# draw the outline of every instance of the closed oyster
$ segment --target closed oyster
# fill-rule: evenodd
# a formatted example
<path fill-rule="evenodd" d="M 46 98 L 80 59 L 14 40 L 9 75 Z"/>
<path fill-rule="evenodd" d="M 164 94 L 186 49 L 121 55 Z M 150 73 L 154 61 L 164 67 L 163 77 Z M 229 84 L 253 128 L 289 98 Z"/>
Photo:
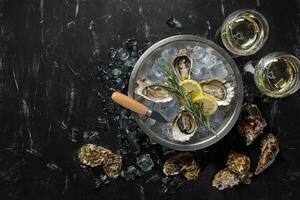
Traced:
<path fill-rule="evenodd" d="M 204 92 L 214 97 L 215 97 L 218 106 L 224 106 L 229 105 L 232 100 L 232 99 L 234 96 L 234 85 L 232 81 L 228 81 L 224 79 L 223 80 L 215 79 L 210 79 L 206 80 L 199 83 L 202 85 L 203 92 Z"/>
<path fill-rule="evenodd" d="M 245 103 L 242 108 L 242 110 L 239 121 L 239 131 L 242 136 L 246 138 L 246 145 L 250 145 L 253 141 L 254 139 L 258 137 L 264 128 L 267 124 L 265 119 L 264 118 L 256 105 L 248 103 Z"/>
<path fill-rule="evenodd" d="M 191 79 L 190 78 L 192 66 L 192 60 L 191 58 L 187 56 L 187 49 L 183 48 L 184 49 L 180 49 L 178 54 L 176 58 L 174 59 L 173 64 L 173 69 L 175 74 L 180 81 L 187 79 Z"/>
<path fill-rule="evenodd" d="M 279 148 L 279 144 L 276 137 L 273 134 L 269 133 L 261 142 L 261 153 L 259 157 L 259 159 L 255 172 L 255 174 L 258 174 L 265 170 L 268 167 L 273 163 L 280 150 Z"/>
<path fill-rule="evenodd" d="M 79 158 L 82 164 L 87 165 L 93 167 L 103 164 L 107 158 L 109 154 L 112 154 L 112 152 L 108 149 L 92 144 L 87 144 L 83 146 L 82 146 L 79 153 Z"/>
<path fill-rule="evenodd" d="M 216 189 L 222 190 L 228 188 L 232 188 L 234 186 L 239 184 L 240 183 L 240 179 L 239 179 L 238 175 L 237 175 L 231 171 L 226 168 L 224 169 L 223 169 L 216 174 L 215 174 L 214 178 L 212 182 L 212 186 L 218 188 Z"/>
<path fill-rule="evenodd" d="M 101 165 L 104 171 L 109 177 L 113 178 L 117 178 L 119 175 L 121 169 L 122 163 L 122 158 L 119 154 L 115 154 L 111 151 L 108 149 L 92 144 L 87 144 L 83 146 L 82 146 L 79 153 L 79 158 L 81 163 L 88 166 L 95 167 Z"/>
<path fill-rule="evenodd" d="M 109 177 L 113 178 L 117 178 L 119 175 L 121 170 L 122 164 L 122 159 L 121 155 L 117 154 L 109 154 L 107 158 L 103 167 L 104 171 Z"/>
<path fill-rule="evenodd" d="M 252 173 L 250 171 L 250 158 L 244 155 L 236 153 L 233 153 L 228 156 L 227 164 L 227 168 L 238 176 L 241 182 L 245 184 L 250 184 L 251 182 Z"/>
<path fill-rule="evenodd" d="M 179 174 L 181 171 L 185 177 L 189 180 L 197 180 L 200 170 L 200 168 L 198 164 L 194 159 L 192 154 L 188 152 L 184 153 L 179 153 L 169 158 L 165 163 L 163 169 L 163 171 L 166 176 L 170 176 Z"/>
<path fill-rule="evenodd" d="M 164 102 L 168 102 L 172 100 L 173 98 L 173 97 L 172 93 L 165 88 L 158 84 L 156 84 L 151 81 L 147 79 L 142 79 L 137 81 L 138 86 L 136 87 L 135 92 L 137 94 L 147 99 L 156 103 Z"/>
<path fill-rule="evenodd" d="M 191 137 L 193 136 L 197 129 L 198 128 L 196 120 L 192 113 L 188 111 L 183 107 L 181 107 L 176 118 L 174 119 L 172 131 L 173 140 L 183 142 L 190 140 Z"/>

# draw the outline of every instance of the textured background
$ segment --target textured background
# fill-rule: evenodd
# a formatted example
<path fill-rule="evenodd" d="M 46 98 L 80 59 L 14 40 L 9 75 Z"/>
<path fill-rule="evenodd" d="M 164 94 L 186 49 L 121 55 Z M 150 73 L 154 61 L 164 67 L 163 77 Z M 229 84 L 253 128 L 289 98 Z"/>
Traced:
<path fill-rule="evenodd" d="M 300 100 L 300 91 L 285 99 L 271 99 L 260 94 L 254 85 L 252 75 L 243 69 L 246 63 L 254 65 L 260 57 L 270 52 L 280 50 L 292 53 L 300 58 L 300 1 L 251 0 L 185 0 L 59 0 L 1 0 L 0 24 L 1 22 L 0 56 L 0 199 L 155 199 L 180 199 L 184 198 L 213 199 L 299 199 L 300 169 L 300 138 L 299 134 Z M 260 11 L 270 23 L 270 35 L 267 44 L 256 55 L 235 59 L 243 76 L 245 85 L 245 101 L 257 103 L 268 123 L 265 132 L 271 131 L 279 138 L 281 151 L 275 163 L 264 173 L 252 179 L 252 184 L 248 186 L 240 186 L 221 192 L 211 187 L 211 179 L 218 170 L 224 167 L 225 157 L 229 152 L 236 151 L 250 155 L 254 169 L 259 150 L 259 139 L 248 148 L 244 147 L 243 140 L 238 136 L 235 128 L 219 143 L 205 150 L 193 152 L 202 169 L 199 180 L 192 182 L 187 182 L 181 177 L 166 179 L 162 173 L 162 165 L 169 150 L 149 140 L 136 126 L 129 113 L 112 104 L 109 98 L 112 91 L 119 90 L 126 92 L 129 74 L 138 56 L 149 46 L 163 38 L 178 34 L 195 34 L 215 41 L 215 33 L 227 15 L 240 8 L 250 8 Z M 87 142 L 101 145 L 121 153 L 124 157 L 123 176 L 115 180 L 108 180 L 99 169 L 83 169 L 77 158 L 78 149 Z M 155 165 L 150 172 L 143 173 L 136 165 L 136 156 L 149 153 Z M 128 48 L 132 55 L 127 62 L 121 62 L 115 53 L 119 47 Z M 183 25 L 182 29 L 169 27 L 166 22 L 170 17 L 174 17 Z M 138 50 L 129 49 L 131 40 L 126 42 L 127 38 L 136 38 L 138 42 Z M 125 171 L 130 166 L 136 166 L 136 172 L 128 178 Z"/>

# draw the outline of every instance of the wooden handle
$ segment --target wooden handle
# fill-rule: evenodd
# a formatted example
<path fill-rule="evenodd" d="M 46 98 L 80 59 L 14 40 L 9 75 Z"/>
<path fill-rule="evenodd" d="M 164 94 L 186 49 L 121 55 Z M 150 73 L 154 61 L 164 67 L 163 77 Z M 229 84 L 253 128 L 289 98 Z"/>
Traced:
<path fill-rule="evenodd" d="M 148 108 L 144 105 L 139 102 L 128 96 L 118 92 L 114 92 L 111 97 L 114 102 L 117 103 L 122 106 L 132 111 L 142 115 L 146 115 L 148 111 Z"/>

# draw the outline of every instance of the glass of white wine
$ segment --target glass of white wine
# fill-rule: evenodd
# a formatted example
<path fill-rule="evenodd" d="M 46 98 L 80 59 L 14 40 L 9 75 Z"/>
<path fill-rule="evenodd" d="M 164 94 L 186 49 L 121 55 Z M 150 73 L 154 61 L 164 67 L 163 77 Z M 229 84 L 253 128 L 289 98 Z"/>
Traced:
<path fill-rule="evenodd" d="M 300 88 L 300 61 L 294 56 L 287 53 L 281 52 L 273 52 L 261 58 L 255 68 L 254 77 L 255 82 L 259 90 L 265 94 L 271 97 L 284 97 L 294 93 Z"/>
<path fill-rule="evenodd" d="M 269 26 L 267 21 L 264 16 L 256 11 L 249 9 L 241 9 L 243 10 L 238 10 L 230 14 L 225 20 L 222 25 L 221 30 L 221 38 L 224 45 L 228 51 L 235 55 L 242 56 L 246 56 L 251 55 L 255 53 L 262 48 L 267 40 L 269 32 Z"/>

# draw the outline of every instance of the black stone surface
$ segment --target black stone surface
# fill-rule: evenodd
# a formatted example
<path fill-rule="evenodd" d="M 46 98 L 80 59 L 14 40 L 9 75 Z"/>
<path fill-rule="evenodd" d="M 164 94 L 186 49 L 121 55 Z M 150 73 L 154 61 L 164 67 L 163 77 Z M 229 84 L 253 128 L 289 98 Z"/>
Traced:
<path fill-rule="evenodd" d="M 255 64 L 259 58 L 267 53 L 280 50 L 292 53 L 300 58 L 300 1 L 258 0 L 254 1 L 230 0 L 193 0 L 189 1 L 175 0 L 112 0 L 108 1 L 94 0 L 1 0 L 0 24 L 0 137 L 0 199 L 106 199 L 139 199 L 143 200 L 152 199 L 258 199 L 299 199 L 300 169 L 300 138 L 299 133 L 300 103 L 300 91 L 285 99 L 271 99 L 260 94 L 254 85 L 252 75 L 242 69 L 249 61 Z M 215 33 L 227 15 L 240 8 L 252 8 L 262 13 L 270 23 L 270 35 L 267 44 L 255 55 L 235 59 L 243 76 L 246 90 L 245 101 L 257 103 L 268 123 L 265 132 L 272 132 L 279 138 L 281 151 L 274 164 L 259 176 L 253 177 L 251 185 L 243 185 L 220 192 L 211 186 L 212 177 L 219 170 L 224 167 L 226 155 L 231 152 L 236 151 L 249 155 L 252 160 L 252 171 L 255 167 L 259 150 L 259 137 L 251 146 L 246 148 L 235 127 L 223 140 L 207 149 L 193 152 L 202 169 L 198 181 L 188 182 L 179 176 L 166 179 L 162 172 L 162 164 L 168 158 L 165 154 L 169 151 L 157 144 L 153 144 L 137 127 L 129 113 L 113 104 L 109 98 L 112 91 L 121 90 L 125 92 L 129 74 L 133 64 L 141 53 L 151 45 L 161 39 L 178 34 L 195 34 L 215 41 Z M 99 169 L 82 169 L 77 157 L 78 150 L 84 143 L 95 143 L 116 151 L 120 150 L 124 158 L 123 170 L 134 165 L 138 171 L 133 181 L 123 177 L 114 180 L 107 179 Z M 155 164 L 151 171 L 142 173 L 136 164 L 136 156 L 149 153 Z M 131 63 L 120 61 L 114 54 L 116 49 L 121 47 L 127 48 L 131 52 L 130 59 Z M 125 41 L 129 38 L 137 38 L 138 50 L 130 46 L 134 40 Z M 120 69 L 122 74 L 112 75 L 114 68 Z"/>

